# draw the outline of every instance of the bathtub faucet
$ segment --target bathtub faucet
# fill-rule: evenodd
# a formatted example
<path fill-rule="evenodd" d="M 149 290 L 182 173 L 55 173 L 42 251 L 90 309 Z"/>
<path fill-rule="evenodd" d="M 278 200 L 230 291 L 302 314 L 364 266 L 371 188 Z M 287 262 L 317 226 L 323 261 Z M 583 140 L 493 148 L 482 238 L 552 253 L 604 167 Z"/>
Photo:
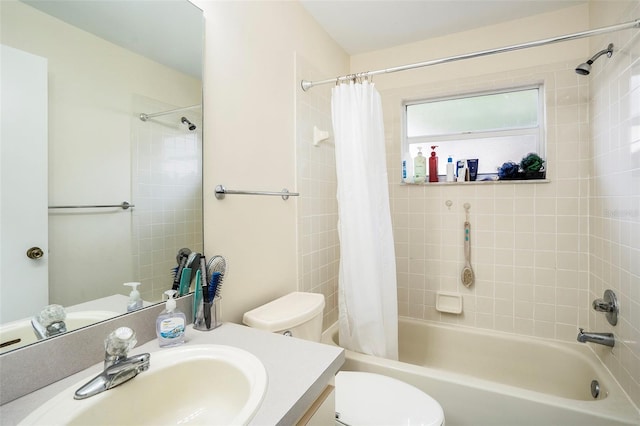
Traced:
<path fill-rule="evenodd" d="M 579 332 L 577 336 L 577 341 L 583 343 L 590 342 L 607 346 L 614 347 L 615 342 L 613 333 L 600 333 L 584 332 L 584 328 L 579 328 Z"/>

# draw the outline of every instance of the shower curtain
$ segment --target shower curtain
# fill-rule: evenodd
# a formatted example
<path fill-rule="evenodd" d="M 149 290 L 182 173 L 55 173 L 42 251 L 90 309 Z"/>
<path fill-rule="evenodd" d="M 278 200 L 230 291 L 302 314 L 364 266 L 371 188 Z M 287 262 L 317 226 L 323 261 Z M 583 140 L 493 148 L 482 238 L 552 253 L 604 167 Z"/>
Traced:
<path fill-rule="evenodd" d="M 396 267 L 389 203 L 383 122 L 380 96 L 372 83 L 366 82 L 341 84 L 333 88 L 332 101 L 332 113 L 338 186 L 337 191 L 339 220 L 338 227 L 340 243 L 339 293 L 339 335 L 341 346 L 351 350 L 391 359 L 398 358 Z"/>

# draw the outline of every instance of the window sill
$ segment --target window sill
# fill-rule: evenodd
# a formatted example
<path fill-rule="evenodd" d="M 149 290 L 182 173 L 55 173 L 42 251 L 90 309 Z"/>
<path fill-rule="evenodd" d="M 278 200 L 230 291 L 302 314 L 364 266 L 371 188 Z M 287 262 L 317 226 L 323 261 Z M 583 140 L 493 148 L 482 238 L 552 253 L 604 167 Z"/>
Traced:
<path fill-rule="evenodd" d="M 479 181 L 451 182 L 428 182 L 422 183 L 400 182 L 400 186 L 420 186 L 424 187 L 431 186 L 456 186 L 463 185 L 502 184 L 532 184 L 549 183 L 552 181 L 548 179 L 520 179 L 518 180 L 515 179 L 511 180 L 483 180 Z"/>

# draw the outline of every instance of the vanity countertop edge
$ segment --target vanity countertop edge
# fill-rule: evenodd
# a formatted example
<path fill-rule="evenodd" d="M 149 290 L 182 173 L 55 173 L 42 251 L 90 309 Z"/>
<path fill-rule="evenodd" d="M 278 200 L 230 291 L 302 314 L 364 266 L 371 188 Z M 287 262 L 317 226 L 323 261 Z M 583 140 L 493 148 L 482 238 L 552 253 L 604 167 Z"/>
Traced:
<path fill-rule="evenodd" d="M 258 357 L 263 363 L 268 375 L 268 385 L 264 399 L 258 411 L 251 421 L 251 425 L 263 425 L 294 424 L 305 412 L 331 381 L 345 361 L 344 350 L 338 347 L 275 334 L 232 323 L 224 323 L 220 328 L 206 332 L 194 331 L 190 325 L 186 330 L 186 345 L 215 344 L 233 346 L 247 351 Z M 0 421 L 3 426 L 11 426 L 17 424 L 34 410 L 61 391 L 102 371 L 102 362 L 6 404 L 0 406 Z M 131 354 L 149 352 L 153 363 L 153 353 L 162 350 L 155 339 L 131 350 Z M 117 388 L 108 392 L 117 392 Z"/>

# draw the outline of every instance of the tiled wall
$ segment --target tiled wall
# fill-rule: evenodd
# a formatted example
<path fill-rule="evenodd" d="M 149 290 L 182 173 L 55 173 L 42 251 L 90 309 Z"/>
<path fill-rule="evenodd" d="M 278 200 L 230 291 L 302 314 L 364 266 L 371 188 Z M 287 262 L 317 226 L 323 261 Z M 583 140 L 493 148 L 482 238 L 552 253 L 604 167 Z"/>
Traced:
<path fill-rule="evenodd" d="M 581 56 L 550 64 L 451 81 L 382 90 L 392 211 L 396 249 L 399 314 L 418 318 L 575 342 L 578 327 L 616 333 L 617 344 L 613 350 L 593 345 L 636 404 L 640 405 L 640 177 L 640 36 L 636 30 L 616 33 L 592 39 L 593 54 L 612 40 L 617 46 L 614 58 L 597 61 L 589 78 L 575 75 L 574 67 L 586 59 Z M 547 114 L 547 182 L 410 185 L 400 185 L 401 100 L 523 85 L 544 82 Z M 297 155 L 299 184 L 310 194 L 300 200 L 299 228 L 301 290 L 323 292 L 327 298 L 325 327 L 337 319 L 335 292 L 339 254 L 335 224 L 335 171 L 330 169 L 333 158 L 333 146 L 311 147 L 312 125 L 330 126 L 330 93 L 321 85 L 297 96 Z M 462 225 L 465 219 L 464 203 L 469 203 L 472 234 L 472 264 L 477 278 L 470 290 L 461 285 L 459 276 L 463 265 Z M 621 301 L 620 325 L 610 328 L 602 314 L 592 311 L 591 302 L 602 295 L 605 288 L 615 289 Z M 598 6 L 591 11 L 593 29 L 640 17 L 640 2 L 625 2 L 627 9 L 621 14 L 602 13 L 597 7 L 611 8 L 611 2 L 592 2 Z M 436 291 L 461 292 L 465 309 L 462 315 L 442 314 L 435 309 Z M 299 75 L 312 80 L 325 78 L 298 60 Z"/>
<path fill-rule="evenodd" d="M 298 290 L 319 293 L 325 295 L 324 328 L 328 327 L 337 320 L 337 295 L 339 252 L 337 225 L 338 220 L 336 190 L 335 151 L 332 137 L 314 147 L 313 140 L 313 126 L 332 135 L 331 111 L 330 98 L 332 85 L 316 87 L 306 92 L 298 88 L 296 106 L 296 141 L 297 185 L 301 194 L 298 207 Z M 296 60 L 297 74 L 297 82 L 302 79 L 315 80 L 326 78 L 320 76 L 319 72 L 298 55 Z"/>
<path fill-rule="evenodd" d="M 589 300 L 601 298 L 605 289 L 613 289 L 619 300 L 621 310 L 618 324 L 614 327 L 608 324 L 603 314 L 591 311 L 589 315 L 590 330 L 615 333 L 616 343 L 615 349 L 597 348 L 598 353 L 637 405 L 640 406 L 640 30 L 630 30 L 593 38 L 590 43 L 595 53 L 611 42 L 615 44 L 613 58 L 597 61 L 589 78 L 591 85 L 591 103 L 590 118 L 592 125 L 589 224 L 590 266 L 589 271 L 590 291 Z M 640 16 L 640 2 L 635 1 L 629 8 L 610 22 L 596 22 L 595 26 L 610 25 L 619 22 L 625 22 Z M 592 16 L 599 17 L 604 14 L 592 10 Z"/>
<path fill-rule="evenodd" d="M 575 340 L 578 324 L 586 325 L 588 318 L 587 244 L 588 136 L 587 82 L 574 73 L 575 60 L 533 68 L 439 84 L 436 89 L 429 85 L 384 91 L 382 95 L 384 108 L 398 274 L 400 314 L 411 317 L 542 337 Z M 537 182 L 400 185 L 401 104 L 403 99 L 412 99 L 539 83 L 544 83 L 547 127 L 547 182 Z M 476 283 L 469 289 L 461 284 L 460 273 L 464 265 L 463 248 L 463 224 L 465 220 L 464 203 L 470 204 L 471 242 L 471 260 Z M 456 292 L 463 296 L 463 314 L 457 315 L 438 312 L 435 308 L 437 291 Z M 441 151 L 440 158 L 446 158 L 446 152 Z"/>
<path fill-rule="evenodd" d="M 203 253 L 202 200 L 202 166 L 201 109 L 194 110 L 160 117 L 142 123 L 136 116 L 132 118 L 132 190 L 135 207 L 133 211 L 134 249 L 134 268 L 138 274 L 137 280 L 142 283 L 140 290 L 143 299 L 147 301 L 161 301 L 163 291 L 171 289 L 173 277 L 171 271 L 176 265 L 176 254 L 182 246 Z M 181 107 L 164 104 L 140 97 L 136 101 L 136 111 L 153 112 L 165 111 Z M 183 114 L 198 127 L 195 131 L 189 131 L 179 120 Z"/>

